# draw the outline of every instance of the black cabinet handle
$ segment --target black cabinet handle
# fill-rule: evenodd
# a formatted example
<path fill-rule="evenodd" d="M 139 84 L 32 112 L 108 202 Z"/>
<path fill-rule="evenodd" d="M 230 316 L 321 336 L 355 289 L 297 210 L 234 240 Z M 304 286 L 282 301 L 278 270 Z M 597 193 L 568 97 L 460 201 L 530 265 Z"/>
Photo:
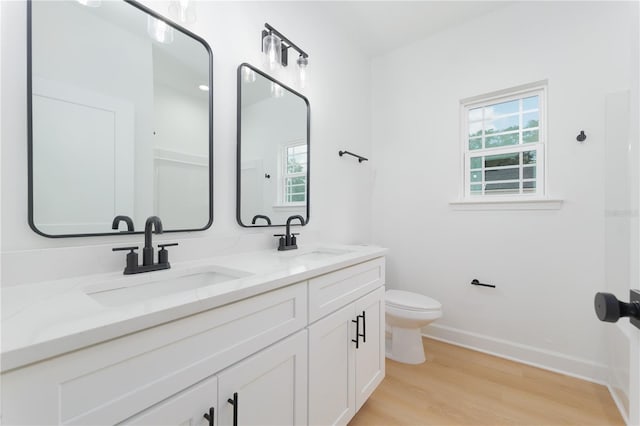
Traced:
<path fill-rule="evenodd" d="M 233 399 L 229 398 L 228 401 L 233 407 L 233 426 L 237 426 L 238 424 L 238 394 L 236 391 L 233 395 Z"/>
<path fill-rule="evenodd" d="M 355 343 L 356 343 L 356 349 L 360 348 L 359 347 L 359 337 L 361 336 L 359 332 L 359 322 L 360 316 L 357 316 L 355 320 L 352 320 L 353 323 L 356 323 L 356 339 L 352 339 L 351 341 Z"/>
<path fill-rule="evenodd" d="M 361 336 L 363 338 L 363 342 L 366 343 L 366 312 L 363 310 L 361 315 L 360 316 L 362 317 L 362 321 L 363 327 L 362 325 L 363 333 Z"/>
<path fill-rule="evenodd" d="M 214 426 L 214 407 L 210 407 L 209 412 L 204 414 L 203 418 L 204 417 L 209 422 L 209 426 Z"/>

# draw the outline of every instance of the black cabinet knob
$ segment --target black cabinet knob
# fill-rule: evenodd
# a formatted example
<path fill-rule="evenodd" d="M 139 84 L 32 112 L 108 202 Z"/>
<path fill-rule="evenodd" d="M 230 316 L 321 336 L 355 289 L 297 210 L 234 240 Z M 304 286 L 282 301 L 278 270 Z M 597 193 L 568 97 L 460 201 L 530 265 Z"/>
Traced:
<path fill-rule="evenodd" d="M 637 319 L 640 319 L 640 302 L 634 301 L 627 303 L 619 301 L 616 296 L 610 293 L 602 293 L 600 292 L 595 295 L 594 304 L 596 314 L 601 321 L 608 322 L 617 322 L 620 317 L 629 317 Z"/>

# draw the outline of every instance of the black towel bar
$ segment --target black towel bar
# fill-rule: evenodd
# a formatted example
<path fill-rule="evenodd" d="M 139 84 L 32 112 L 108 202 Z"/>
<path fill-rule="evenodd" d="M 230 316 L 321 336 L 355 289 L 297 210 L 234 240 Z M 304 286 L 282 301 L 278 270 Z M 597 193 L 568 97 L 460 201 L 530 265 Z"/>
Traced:
<path fill-rule="evenodd" d="M 480 283 L 478 279 L 473 279 L 471 282 L 472 285 L 481 286 L 489 287 L 494 288 L 497 286 L 490 284 L 488 284 Z"/>
<path fill-rule="evenodd" d="M 359 163 L 362 163 L 364 161 L 368 161 L 368 158 L 363 157 L 359 155 L 352 153 L 348 151 L 339 151 L 339 156 L 341 156 L 341 157 L 345 154 L 347 154 L 355 157 L 358 159 Z"/>

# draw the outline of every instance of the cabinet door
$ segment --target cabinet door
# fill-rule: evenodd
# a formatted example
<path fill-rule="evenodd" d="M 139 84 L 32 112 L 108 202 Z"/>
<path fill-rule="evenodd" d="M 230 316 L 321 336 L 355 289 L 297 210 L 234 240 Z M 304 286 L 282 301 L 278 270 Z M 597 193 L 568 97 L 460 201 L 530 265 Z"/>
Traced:
<path fill-rule="evenodd" d="M 218 422 L 215 420 L 217 399 L 217 377 L 214 376 L 196 385 L 195 385 L 159 404 L 124 422 L 124 424 L 131 425 L 145 425 L 154 426 L 163 425 L 182 426 L 186 425 L 193 426 L 203 426 L 211 424 L 208 420 L 203 417 L 205 413 L 209 414 L 211 408 L 214 408 L 214 420 L 213 424 L 217 426 Z"/>
<path fill-rule="evenodd" d="M 356 315 L 361 315 L 359 322 L 360 331 L 365 337 L 359 337 L 360 341 L 355 353 L 355 386 L 356 412 L 363 405 L 383 379 L 385 375 L 384 320 L 385 309 L 384 300 L 384 286 L 354 302 Z"/>
<path fill-rule="evenodd" d="M 218 401 L 218 425 L 234 425 L 234 406 L 227 400 L 235 398 L 233 393 L 237 394 L 236 404 L 237 414 L 236 424 L 243 426 L 252 425 L 299 425 L 306 424 L 307 414 L 307 331 L 303 330 L 288 338 L 265 349 L 220 373 L 218 377 L 219 388 Z"/>
<path fill-rule="evenodd" d="M 344 308 L 315 323 L 309 327 L 309 425 L 344 425 L 352 418 L 355 413 L 354 373 L 355 361 L 354 355 L 355 345 L 352 341 L 355 337 L 355 311 L 354 303 Z"/>

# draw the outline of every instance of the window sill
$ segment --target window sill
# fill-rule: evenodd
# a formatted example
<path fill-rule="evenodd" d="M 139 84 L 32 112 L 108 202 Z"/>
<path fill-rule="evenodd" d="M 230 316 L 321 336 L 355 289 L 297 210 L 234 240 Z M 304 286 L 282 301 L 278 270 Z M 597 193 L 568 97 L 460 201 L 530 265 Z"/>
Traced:
<path fill-rule="evenodd" d="M 453 210 L 471 210 L 475 211 L 484 210 L 559 210 L 562 206 L 564 200 L 556 199 L 528 199 L 524 200 L 511 199 L 507 200 L 471 200 L 455 201 L 448 203 Z"/>

